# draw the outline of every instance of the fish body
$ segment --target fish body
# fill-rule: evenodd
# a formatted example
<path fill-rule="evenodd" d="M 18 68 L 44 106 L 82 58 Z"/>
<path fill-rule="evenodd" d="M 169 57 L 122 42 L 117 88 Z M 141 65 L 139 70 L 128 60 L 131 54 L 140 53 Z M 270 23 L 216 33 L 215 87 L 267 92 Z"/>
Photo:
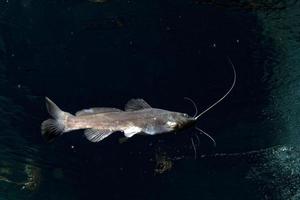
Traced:
<path fill-rule="evenodd" d="M 49 119 L 43 122 L 41 127 L 42 131 L 42 134 L 46 140 L 50 142 L 56 137 L 64 133 L 76 130 L 85 129 L 84 133 L 87 139 L 93 142 L 98 142 L 115 132 L 123 132 L 126 138 L 132 137 L 133 135 L 140 134 L 153 135 L 174 132 L 178 131 L 194 124 L 196 120 L 184 113 L 170 111 L 151 107 L 148 103 L 141 99 L 132 99 L 125 105 L 125 111 L 115 108 L 106 108 L 108 107 L 86 109 L 79 111 L 74 115 L 60 110 L 50 99 L 46 97 L 46 104 L 49 114 L 55 119 Z"/>
<path fill-rule="evenodd" d="M 41 127 L 42 136 L 49 142 L 53 141 L 57 137 L 67 132 L 75 130 L 84 129 L 84 133 L 87 139 L 93 142 L 98 142 L 115 132 L 123 132 L 125 137 L 129 138 L 137 134 L 155 135 L 159 134 L 176 132 L 195 125 L 198 118 L 213 108 L 227 97 L 234 87 L 236 82 L 236 71 L 234 66 L 229 57 L 228 59 L 233 71 L 233 82 L 227 92 L 213 104 L 199 114 L 196 105 L 192 100 L 188 98 L 193 104 L 196 110 L 195 116 L 191 117 L 184 113 L 170 111 L 157 108 L 152 108 L 147 102 L 142 99 L 132 99 L 127 102 L 124 111 L 116 108 L 103 107 L 86 109 L 78 111 L 75 115 L 62 111 L 56 104 L 46 97 L 46 105 L 48 113 L 53 117 L 42 122 Z M 197 127 L 194 128 L 211 139 L 216 147 L 216 142 L 209 134 Z"/>

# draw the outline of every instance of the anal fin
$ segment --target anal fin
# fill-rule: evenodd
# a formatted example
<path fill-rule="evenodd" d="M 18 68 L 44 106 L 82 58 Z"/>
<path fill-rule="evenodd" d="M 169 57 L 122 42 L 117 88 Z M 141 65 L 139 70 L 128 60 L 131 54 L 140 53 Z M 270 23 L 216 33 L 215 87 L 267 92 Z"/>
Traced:
<path fill-rule="evenodd" d="M 86 129 L 84 132 L 84 134 L 89 141 L 94 142 L 99 142 L 107 137 L 114 132 L 110 130 L 106 130 L 92 129 Z"/>

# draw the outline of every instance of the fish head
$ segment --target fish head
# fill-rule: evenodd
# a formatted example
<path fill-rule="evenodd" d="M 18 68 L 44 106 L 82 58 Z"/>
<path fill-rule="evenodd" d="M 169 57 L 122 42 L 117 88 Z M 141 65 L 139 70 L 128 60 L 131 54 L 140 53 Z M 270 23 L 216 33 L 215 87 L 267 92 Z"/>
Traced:
<path fill-rule="evenodd" d="M 192 117 L 185 113 L 176 112 L 172 112 L 170 115 L 170 116 L 166 122 L 166 125 L 170 127 L 173 131 L 176 131 L 188 128 L 194 126 L 196 122 L 196 119 L 193 117 Z"/>

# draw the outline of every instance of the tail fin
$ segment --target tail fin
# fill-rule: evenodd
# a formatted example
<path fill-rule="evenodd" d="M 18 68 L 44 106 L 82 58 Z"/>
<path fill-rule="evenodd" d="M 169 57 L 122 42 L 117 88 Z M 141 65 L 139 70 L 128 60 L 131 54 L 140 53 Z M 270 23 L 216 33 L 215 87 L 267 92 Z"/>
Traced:
<path fill-rule="evenodd" d="M 54 119 L 48 119 L 41 123 L 41 131 L 42 135 L 47 142 L 51 142 L 57 137 L 63 134 L 64 133 L 66 128 L 65 123 L 66 117 L 71 114 L 68 113 L 63 111 L 53 102 L 47 97 L 45 98 L 46 102 L 46 105 L 48 112 Z"/>

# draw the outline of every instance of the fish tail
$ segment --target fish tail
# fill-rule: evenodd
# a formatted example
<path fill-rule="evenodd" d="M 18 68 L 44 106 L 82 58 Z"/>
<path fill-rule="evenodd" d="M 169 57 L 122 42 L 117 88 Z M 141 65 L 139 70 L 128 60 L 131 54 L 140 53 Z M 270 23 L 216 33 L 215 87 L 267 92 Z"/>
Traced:
<path fill-rule="evenodd" d="M 47 97 L 45 98 L 46 102 L 46 105 L 48 112 L 53 118 L 48 119 L 42 122 L 41 127 L 41 133 L 43 137 L 47 142 L 51 142 L 57 137 L 61 135 L 65 132 L 66 132 L 66 121 L 69 116 L 74 116 L 69 113 L 63 111 L 52 101 Z"/>

